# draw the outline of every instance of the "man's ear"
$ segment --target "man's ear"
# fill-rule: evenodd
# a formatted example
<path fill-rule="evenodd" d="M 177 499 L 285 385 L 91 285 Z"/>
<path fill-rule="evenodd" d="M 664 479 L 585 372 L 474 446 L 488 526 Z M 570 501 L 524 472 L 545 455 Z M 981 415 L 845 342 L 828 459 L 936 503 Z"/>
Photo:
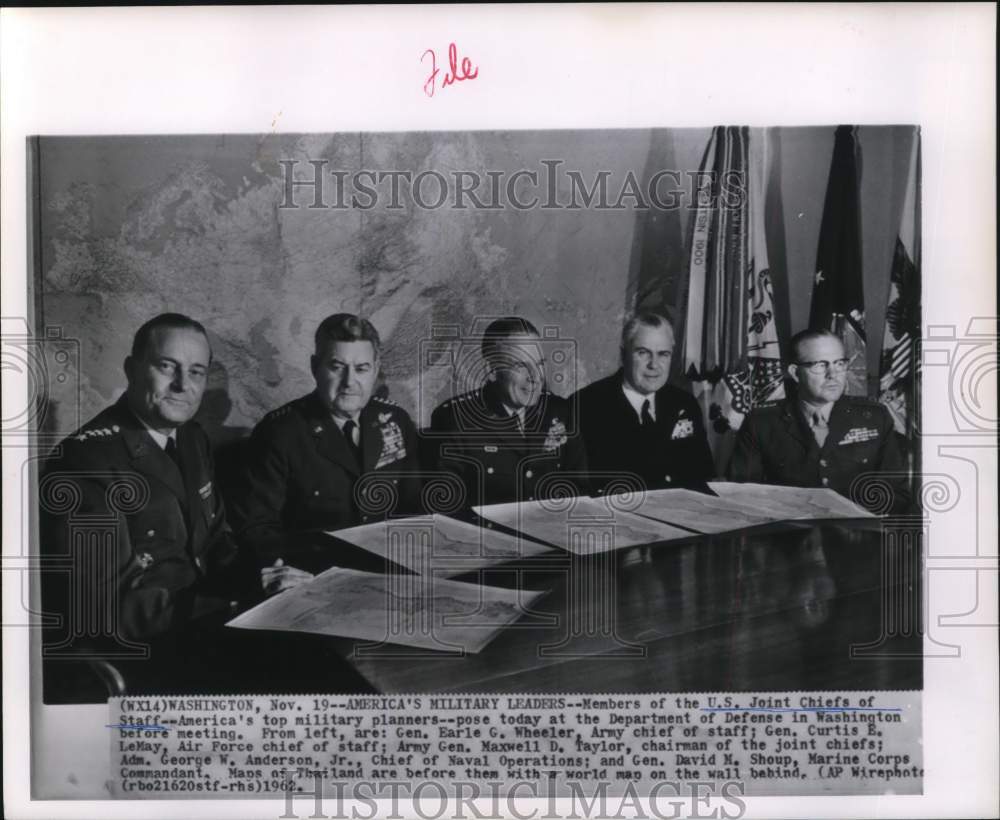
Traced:
<path fill-rule="evenodd" d="M 312 354 L 310 357 L 310 369 L 311 373 L 315 376 L 318 362 L 317 354 Z"/>
<path fill-rule="evenodd" d="M 787 372 L 788 377 L 797 384 L 799 382 L 798 371 L 798 364 L 793 363 L 788 365 Z"/>
<path fill-rule="evenodd" d="M 134 361 L 130 355 L 125 357 L 123 364 L 123 370 L 126 377 L 127 383 L 131 384 L 132 380 L 132 373 Z"/>

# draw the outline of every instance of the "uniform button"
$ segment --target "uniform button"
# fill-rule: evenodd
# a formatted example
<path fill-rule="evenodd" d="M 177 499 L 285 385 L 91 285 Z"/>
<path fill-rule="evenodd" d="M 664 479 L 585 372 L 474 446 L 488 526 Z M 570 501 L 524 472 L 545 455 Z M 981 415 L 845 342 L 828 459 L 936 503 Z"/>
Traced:
<path fill-rule="evenodd" d="M 528 500 L 533 502 L 534 498 L 533 496 L 529 496 Z"/>
<path fill-rule="evenodd" d="M 313 496 L 319 496 L 319 492 L 318 490 L 314 490 L 313 492 Z"/>
<path fill-rule="evenodd" d="M 829 480 L 826 476 L 821 478 L 821 483 L 825 486 L 829 485 Z"/>
<path fill-rule="evenodd" d="M 393 479 L 392 482 L 394 484 L 398 484 L 398 479 Z"/>
<path fill-rule="evenodd" d="M 828 466 L 827 464 L 827 460 L 821 458 L 819 461 L 819 466 L 824 467 Z"/>
<path fill-rule="evenodd" d="M 665 481 L 670 482 L 672 481 L 672 479 L 670 475 L 665 475 L 664 478 Z"/>
<path fill-rule="evenodd" d="M 866 457 L 864 458 L 862 458 L 862 463 L 867 464 L 868 462 L 868 458 Z"/>
<path fill-rule="evenodd" d="M 526 471 L 525 476 L 525 477 L 529 479 L 533 477 L 533 473 L 530 469 Z"/>
<path fill-rule="evenodd" d="M 487 473 L 489 474 L 493 474 L 494 472 L 494 468 L 492 467 L 488 467 L 487 469 Z"/>
<path fill-rule="evenodd" d="M 200 557 L 196 557 L 195 559 L 195 563 L 198 568 L 201 569 L 203 565 Z"/>
<path fill-rule="evenodd" d="M 146 535 L 147 537 L 151 537 L 155 536 L 155 530 L 151 529 L 147 530 Z"/>
<path fill-rule="evenodd" d="M 366 522 L 369 520 L 369 516 L 366 515 L 362 517 L 362 520 Z"/>

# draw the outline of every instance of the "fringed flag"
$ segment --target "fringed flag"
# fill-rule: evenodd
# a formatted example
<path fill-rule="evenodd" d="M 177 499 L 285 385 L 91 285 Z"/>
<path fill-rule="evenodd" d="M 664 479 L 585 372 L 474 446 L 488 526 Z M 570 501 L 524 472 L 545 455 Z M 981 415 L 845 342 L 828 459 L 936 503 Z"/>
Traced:
<path fill-rule="evenodd" d="M 916 401 L 915 389 L 920 318 L 919 313 L 920 280 L 919 237 L 919 134 L 915 132 L 911 152 L 907 185 L 892 264 L 880 367 L 879 401 L 889 409 L 897 433 L 909 438 L 913 430 Z"/>
<path fill-rule="evenodd" d="M 829 329 L 842 339 L 849 364 L 846 392 L 851 395 L 868 396 L 867 362 L 860 234 L 860 215 L 858 146 L 855 126 L 839 126 L 836 131 L 819 239 L 809 324 L 812 329 Z"/>
<path fill-rule="evenodd" d="M 731 431 L 739 428 L 745 415 L 757 404 L 784 396 L 782 372 L 766 246 L 764 222 L 765 181 L 767 177 L 766 132 L 762 129 L 715 127 L 703 159 L 692 231 L 689 289 L 684 344 L 684 369 L 702 406 L 717 467 L 725 466 L 732 443 Z"/>

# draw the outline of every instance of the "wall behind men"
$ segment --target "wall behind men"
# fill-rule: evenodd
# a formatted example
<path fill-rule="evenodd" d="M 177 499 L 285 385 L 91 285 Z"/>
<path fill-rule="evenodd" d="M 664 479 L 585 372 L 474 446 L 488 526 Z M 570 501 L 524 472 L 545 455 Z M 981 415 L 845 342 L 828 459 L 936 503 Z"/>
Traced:
<path fill-rule="evenodd" d="M 46 424 L 63 431 L 74 414 L 74 384 L 80 385 L 79 418 L 85 420 L 113 401 L 125 386 L 121 366 L 136 327 L 161 311 L 182 311 L 202 321 L 210 331 L 214 361 L 201 419 L 216 442 L 242 436 L 268 411 L 313 388 L 308 366 L 314 328 L 324 316 L 340 311 L 359 312 L 371 318 L 384 339 L 383 374 L 388 394 L 424 424 L 436 404 L 468 384 L 456 383 L 454 364 L 476 349 L 475 331 L 489 315 L 522 314 L 546 330 L 553 389 L 564 394 L 615 369 L 620 321 L 637 300 L 659 304 L 674 313 L 682 309 L 691 211 L 638 211 L 628 197 L 621 208 L 453 208 L 454 196 L 441 208 L 417 208 L 404 183 L 395 204 L 385 183 L 376 208 L 338 208 L 334 171 L 404 171 L 473 172 L 481 175 L 480 200 L 491 203 L 488 172 L 498 173 L 503 187 L 519 169 L 539 175 L 535 189 L 523 177 L 516 190 L 521 200 L 547 200 L 545 161 L 559 162 L 554 201 L 572 198 L 566 171 L 577 171 L 588 186 L 606 171 L 609 202 L 614 203 L 630 171 L 642 184 L 660 168 L 697 171 L 711 130 L 707 128 L 667 130 L 39 138 L 35 144 L 38 267 L 36 289 L 39 320 L 81 343 L 81 367 L 76 379 L 49 387 L 54 409 Z M 801 329 L 806 319 L 833 134 L 833 128 L 771 129 L 773 168 L 767 203 L 768 243 L 783 334 Z M 871 338 L 880 338 L 885 293 L 912 128 L 863 128 L 863 237 Z M 315 188 L 298 187 L 290 209 L 282 161 L 295 161 L 295 177 L 312 179 L 314 160 L 327 172 L 318 205 Z M 437 200 L 438 186 L 430 179 L 423 189 L 425 202 Z"/>

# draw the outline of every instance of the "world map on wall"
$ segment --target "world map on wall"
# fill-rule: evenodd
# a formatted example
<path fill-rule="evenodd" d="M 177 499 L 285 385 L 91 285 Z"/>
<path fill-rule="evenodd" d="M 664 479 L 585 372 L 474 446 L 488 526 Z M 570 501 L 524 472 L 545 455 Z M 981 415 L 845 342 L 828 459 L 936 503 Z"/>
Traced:
<path fill-rule="evenodd" d="M 295 181 L 314 179 L 312 160 L 326 169 L 483 169 L 530 163 L 507 134 L 345 135 L 113 138 L 62 139 L 42 148 L 41 229 L 43 320 L 80 344 L 80 370 L 71 386 L 50 385 L 56 427 L 70 433 L 75 384 L 80 390 L 79 418 L 86 420 L 115 399 L 125 385 L 121 367 L 135 329 L 149 317 L 167 311 L 186 313 L 207 325 L 213 350 L 213 364 L 200 418 L 214 440 L 243 436 L 266 412 L 313 389 L 309 365 L 314 329 L 325 316 L 340 311 L 359 312 L 372 320 L 383 338 L 381 391 L 423 421 L 435 406 L 481 374 L 481 367 L 469 366 L 456 378 L 456 366 L 476 360 L 477 334 L 490 316 L 521 313 L 544 327 L 550 348 L 550 386 L 562 395 L 615 366 L 617 324 L 623 314 L 632 214 L 579 211 L 574 214 L 417 207 L 404 186 L 398 208 L 314 208 L 315 187 L 289 187 L 288 166 Z M 333 175 L 321 179 L 323 204 L 336 203 Z M 645 146 L 637 143 L 635 161 L 640 162 Z"/>

